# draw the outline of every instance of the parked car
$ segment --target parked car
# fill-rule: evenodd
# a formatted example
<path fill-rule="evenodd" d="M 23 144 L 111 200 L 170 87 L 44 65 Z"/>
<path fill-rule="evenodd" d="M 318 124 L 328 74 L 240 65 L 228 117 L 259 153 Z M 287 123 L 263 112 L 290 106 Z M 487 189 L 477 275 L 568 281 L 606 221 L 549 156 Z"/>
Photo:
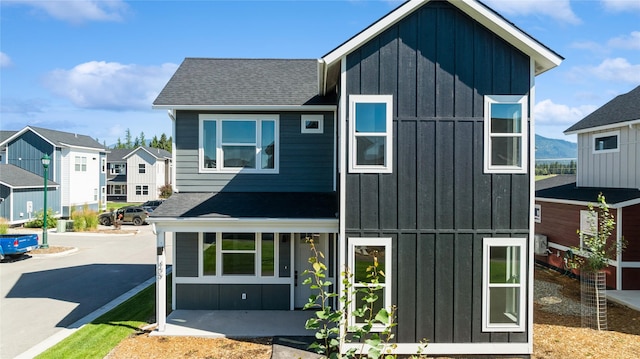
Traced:
<path fill-rule="evenodd" d="M 37 234 L 6 234 L 4 235 L 0 235 L 0 260 L 3 260 L 7 256 L 14 257 L 18 257 L 30 251 L 38 248 L 38 238 Z"/>
<path fill-rule="evenodd" d="M 140 206 L 144 208 L 148 210 L 150 211 L 148 212 L 153 212 L 156 208 L 164 202 L 164 200 L 160 199 L 162 200 L 153 200 L 147 201 Z"/>
<path fill-rule="evenodd" d="M 144 224 L 149 214 L 149 212 L 140 206 L 130 206 L 121 208 L 113 212 L 106 212 L 99 215 L 99 223 L 102 225 L 109 226 L 115 223 L 116 219 L 120 219 L 121 223 L 129 223 L 133 224 L 137 226 Z"/>

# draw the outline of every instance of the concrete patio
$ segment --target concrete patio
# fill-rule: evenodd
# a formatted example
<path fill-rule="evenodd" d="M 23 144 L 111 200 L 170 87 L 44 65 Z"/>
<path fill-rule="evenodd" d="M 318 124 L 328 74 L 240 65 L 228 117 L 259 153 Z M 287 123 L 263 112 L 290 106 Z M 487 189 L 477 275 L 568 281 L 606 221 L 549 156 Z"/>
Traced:
<path fill-rule="evenodd" d="M 617 303 L 628 307 L 635 310 L 640 311 L 640 290 L 607 290 L 607 297 L 609 301 Z"/>

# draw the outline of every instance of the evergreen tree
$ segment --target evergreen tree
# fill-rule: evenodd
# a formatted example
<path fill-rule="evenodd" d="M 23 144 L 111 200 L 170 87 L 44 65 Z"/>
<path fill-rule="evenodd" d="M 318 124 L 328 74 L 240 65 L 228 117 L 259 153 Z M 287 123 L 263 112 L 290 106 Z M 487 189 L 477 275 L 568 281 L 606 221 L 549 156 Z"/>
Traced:
<path fill-rule="evenodd" d="M 149 145 L 150 147 L 155 148 L 159 148 L 159 143 L 158 139 L 156 135 L 154 135 Z"/>
<path fill-rule="evenodd" d="M 133 148 L 133 144 L 130 130 L 127 128 L 125 132 L 125 139 L 124 148 L 128 149 L 132 149 Z"/>
<path fill-rule="evenodd" d="M 145 136 L 143 131 L 142 130 L 139 136 L 139 141 L 141 146 L 147 146 Z"/>
<path fill-rule="evenodd" d="M 118 137 L 117 142 L 114 148 L 117 149 L 123 149 L 124 147 L 124 145 L 122 143 L 120 137 L 119 139 Z"/>
<path fill-rule="evenodd" d="M 162 133 L 159 142 L 159 148 L 167 150 L 167 139 L 166 134 Z"/>
<path fill-rule="evenodd" d="M 140 141 L 138 137 L 135 137 L 134 141 L 133 148 L 138 148 L 140 145 Z"/>

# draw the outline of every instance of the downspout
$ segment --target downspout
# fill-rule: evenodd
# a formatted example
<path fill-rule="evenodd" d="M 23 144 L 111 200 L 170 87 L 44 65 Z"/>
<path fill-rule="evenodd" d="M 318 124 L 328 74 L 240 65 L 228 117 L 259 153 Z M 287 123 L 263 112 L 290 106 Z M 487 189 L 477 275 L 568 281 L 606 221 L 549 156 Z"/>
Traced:
<path fill-rule="evenodd" d="M 616 244 L 618 249 L 622 248 L 623 240 L 622 229 L 623 228 L 622 217 L 623 208 L 617 208 L 616 219 L 617 219 L 616 228 Z M 622 290 L 622 250 L 618 250 L 616 253 L 616 290 Z"/>
<path fill-rule="evenodd" d="M 175 109 L 168 109 L 167 113 L 172 122 L 172 135 L 171 150 L 172 148 L 171 155 L 171 184 L 173 193 L 177 192 L 176 185 L 176 149 L 175 145 L 176 121 L 176 113 Z"/>
<path fill-rule="evenodd" d="M 345 194 L 346 182 L 346 125 L 347 114 L 346 107 L 347 100 L 346 87 L 346 56 L 341 59 L 341 75 L 339 98 L 339 130 L 338 134 L 339 140 L 339 148 L 338 165 L 340 169 L 339 178 L 339 216 L 338 253 L 338 262 L 340 267 L 336 274 L 337 282 L 338 295 L 342 295 L 344 287 L 340 273 L 346 270 L 347 258 L 345 252 L 347 243 L 346 234 L 346 192 Z M 346 334 L 344 326 L 340 326 L 340 351 L 342 351 L 344 344 L 344 339 Z M 343 301 L 339 301 L 338 306 L 339 310 L 345 310 Z"/>
<path fill-rule="evenodd" d="M 529 159 L 529 175 L 530 179 L 529 188 L 529 228 L 527 256 L 528 264 L 528 276 L 527 280 L 528 285 L 527 308 L 527 318 L 528 350 L 529 354 L 533 353 L 533 310 L 534 304 L 533 299 L 534 267 L 534 246 L 535 224 L 534 214 L 535 210 L 535 118 L 533 114 L 533 106 L 535 102 L 535 60 L 530 58 L 530 85 L 528 111 L 529 123 L 528 139 L 529 147 L 528 145 Z"/>

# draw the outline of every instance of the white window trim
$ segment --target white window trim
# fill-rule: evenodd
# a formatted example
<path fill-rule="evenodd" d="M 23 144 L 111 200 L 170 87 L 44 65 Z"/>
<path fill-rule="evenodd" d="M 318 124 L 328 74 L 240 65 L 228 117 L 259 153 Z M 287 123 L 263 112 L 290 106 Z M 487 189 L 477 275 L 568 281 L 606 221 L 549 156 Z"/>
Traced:
<path fill-rule="evenodd" d="M 526 252 L 526 248 L 527 238 L 483 238 L 483 270 L 482 307 L 482 330 L 485 332 L 524 332 L 526 327 L 526 302 L 527 284 L 528 276 L 526 270 L 527 259 Z M 519 305 L 518 312 L 520 316 L 518 324 L 509 324 L 505 323 L 493 324 L 489 322 L 489 308 L 490 304 L 489 291 L 490 282 L 489 281 L 489 267 L 490 263 L 489 258 L 490 253 L 489 249 L 494 246 L 501 247 L 508 246 L 520 248 L 520 281 L 517 285 L 513 284 L 493 284 L 492 287 L 519 287 Z"/>
<path fill-rule="evenodd" d="M 141 174 L 146 174 L 146 164 L 144 163 L 139 163 L 138 166 L 138 173 Z"/>
<path fill-rule="evenodd" d="M 267 174 L 279 174 L 279 154 L 280 150 L 279 133 L 279 115 L 275 114 L 245 114 L 247 115 L 232 114 L 228 115 L 224 114 L 199 114 L 199 130 L 198 139 L 199 143 L 198 156 L 198 163 L 199 173 L 244 173 Z M 222 137 L 221 124 L 225 120 L 235 120 L 256 121 L 256 165 L 261 164 L 260 152 L 262 149 L 262 130 L 261 121 L 275 121 L 274 132 L 275 147 L 274 160 L 274 169 L 267 169 L 227 168 L 223 167 Z M 204 154 L 203 131 L 203 126 L 205 121 L 216 121 L 216 168 L 205 168 L 203 165 Z"/>
<path fill-rule="evenodd" d="M 542 215 L 541 206 L 540 204 L 534 204 L 534 222 L 537 223 L 541 223 L 541 219 Z"/>
<path fill-rule="evenodd" d="M 107 163 L 106 158 L 102 157 L 101 160 L 101 173 L 106 173 L 106 171 Z"/>
<path fill-rule="evenodd" d="M 324 120 L 324 119 L 323 115 L 304 115 L 304 113 L 301 117 L 301 133 L 308 134 L 322 134 L 324 130 L 323 126 Z M 318 128 L 314 129 L 310 129 L 306 128 L 306 122 L 308 121 L 317 121 L 318 123 Z"/>
<path fill-rule="evenodd" d="M 242 232 L 245 233 L 253 233 L 255 236 L 255 250 L 222 250 L 222 236 L 223 232 L 208 232 L 206 233 L 215 233 L 216 239 L 216 275 L 205 275 L 203 263 L 204 258 L 203 254 L 204 246 L 204 232 L 198 232 L 198 278 L 211 280 L 217 283 L 223 282 L 234 283 L 234 279 L 246 280 L 248 278 L 252 278 L 258 280 L 265 280 L 277 283 L 290 280 L 290 277 L 282 278 L 279 277 L 279 242 L 278 240 L 280 233 L 276 232 Z M 222 273 L 223 257 L 223 253 L 253 253 L 255 260 L 254 274 L 238 275 L 240 274 L 226 275 Z M 274 275 L 262 276 L 262 233 L 272 233 L 274 236 Z M 224 232 L 225 233 L 237 233 L 235 232 Z"/>
<path fill-rule="evenodd" d="M 349 155 L 349 173 L 393 173 L 393 95 L 349 95 Z M 377 165 L 356 165 L 356 157 L 355 108 L 357 103 L 386 103 L 386 132 L 384 135 L 386 139 L 385 150 L 385 165 L 381 166 Z M 382 133 L 362 133 L 363 136 L 369 135 L 382 136 Z"/>
<path fill-rule="evenodd" d="M 391 310 L 392 300 L 392 256 L 392 238 L 370 237 L 368 238 L 348 238 L 348 256 L 347 265 L 352 274 L 355 267 L 354 258 L 354 248 L 357 246 L 361 246 L 365 245 L 370 246 L 384 246 L 386 255 L 385 260 L 385 267 L 382 269 L 385 274 L 385 283 L 381 284 L 384 288 L 384 303 L 386 304 L 385 308 L 389 311 Z M 351 277 L 351 288 L 349 295 L 349 297 L 353 299 L 350 304 L 349 312 L 354 312 L 356 304 L 352 288 L 356 283 L 352 282 L 355 278 Z M 356 323 L 354 315 L 349 315 L 349 326 L 363 326 L 363 323 Z M 372 331 L 380 331 L 384 330 L 384 325 L 377 323 L 372 326 Z"/>
<path fill-rule="evenodd" d="M 595 133 L 591 135 L 591 139 L 592 153 L 594 154 L 598 154 L 611 153 L 620 152 L 620 130 L 604 132 L 599 133 Z M 611 136 L 616 136 L 617 140 L 617 147 L 613 149 L 597 150 L 595 142 L 597 138 L 608 137 Z"/>
<path fill-rule="evenodd" d="M 487 95 L 484 99 L 484 173 L 527 173 L 528 129 L 528 95 Z M 522 106 L 521 125 L 520 123 L 521 133 L 495 134 L 490 133 L 491 125 L 491 103 L 506 103 L 519 104 Z M 521 141 L 520 156 L 521 162 L 520 166 L 505 166 L 491 165 L 492 150 L 491 145 L 491 137 L 519 137 L 523 140 Z"/>
<path fill-rule="evenodd" d="M 584 236 L 596 236 L 598 231 L 598 219 L 597 214 L 592 212 L 588 210 L 580 210 L 580 231 L 579 235 L 580 243 L 580 251 L 589 251 L 584 246 Z"/>

